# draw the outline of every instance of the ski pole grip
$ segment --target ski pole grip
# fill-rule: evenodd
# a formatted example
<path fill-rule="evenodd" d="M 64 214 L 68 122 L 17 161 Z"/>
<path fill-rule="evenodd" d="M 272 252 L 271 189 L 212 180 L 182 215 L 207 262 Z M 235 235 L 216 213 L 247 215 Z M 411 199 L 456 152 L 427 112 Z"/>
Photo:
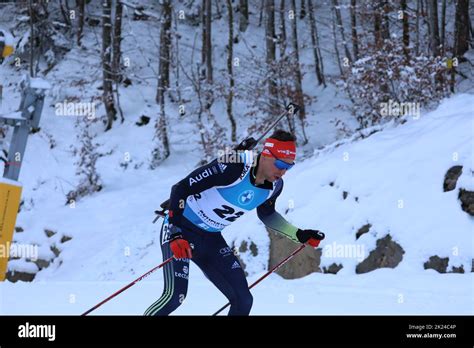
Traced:
<path fill-rule="evenodd" d="M 300 109 L 300 106 L 292 102 L 291 102 L 287 105 L 286 110 L 292 115 L 293 115 L 297 113 Z"/>
<path fill-rule="evenodd" d="M 235 149 L 236 151 L 249 150 L 255 148 L 258 143 L 253 137 L 249 137 L 241 142 Z"/>

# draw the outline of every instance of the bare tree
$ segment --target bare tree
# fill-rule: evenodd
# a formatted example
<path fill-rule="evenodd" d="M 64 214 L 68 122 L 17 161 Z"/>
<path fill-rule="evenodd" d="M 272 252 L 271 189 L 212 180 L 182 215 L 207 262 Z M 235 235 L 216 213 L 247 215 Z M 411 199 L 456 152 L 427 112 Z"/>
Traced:
<path fill-rule="evenodd" d="M 239 0 L 239 29 L 241 32 L 245 32 L 248 26 L 249 18 L 248 4 L 248 0 Z"/>
<path fill-rule="evenodd" d="M 375 46 L 380 48 L 382 45 L 384 40 L 390 39 L 389 25 L 388 16 L 387 14 L 388 10 L 388 6 L 387 1 L 375 1 L 372 2 L 374 22 L 374 30 Z"/>
<path fill-rule="evenodd" d="M 229 31 L 228 40 L 228 49 L 227 66 L 229 78 L 229 90 L 227 96 L 227 112 L 231 125 L 231 138 L 232 142 L 237 142 L 236 129 L 236 122 L 233 115 L 232 106 L 233 99 L 234 93 L 234 89 L 233 64 L 233 11 L 232 4 L 231 0 L 227 0 L 228 18 Z"/>
<path fill-rule="evenodd" d="M 303 141 L 305 145 L 308 141 L 305 132 L 305 121 L 306 117 L 304 95 L 302 87 L 302 75 L 299 60 L 299 54 L 296 16 L 291 20 L 292 40 L 292 44 L 294 60 L 295 72 L 295 83 L 296 101 L 300 107 L 299 116 L 301 123 L 303 135 Z M 291 9 L 295 15 L 296 13 L 296 7 L 295 0 L 291 0 Z"/>
<path fill-rule="evenodd" d="M 165 91 L 169 88 L 170 66 L 171 37 L 172 8 L 171 0 L 163 0 L 162 5 L 163 17 L 161 22 L 160 37 L 159 60 L 159 66 L 158 85 L 156 97 L 156 102 L 161 105 L 164 101 L 164 95 Z"/>
<path fill-rule="evenodd" d="M 180 45 L 179 41 L 181 37 L 178 30 L 178 16 L 174 14 L 174 24 L 173 33 L 171 34 L 174 38 L 174 48 L 172 44 L 172 49 L 170 53 L 170 63 L 173 69 L 175 76 L 174 80 L 175 84 L 176 95 L 177 99 L 174 98 L 173 94 L 169 94 L 173 102 L 178 102 L 181 106 L 183 101 L 182 98 L 181 88 L 180 67 Z M 184 110 L 180 108 L 180 113 L 184 113 Z"/>
<path fill-rule="evenodd" d="M 29 66 L 30 70 L 30 76 L 33 77 L 35 76 L 34 61 L 35 61 L 34 46 L 35 38 L 34 17 L 34 13 L 32 0 L 29 0 L 28 7 L 29 11 L 30 35 L 30 62 Z"/>
<path fill-rule="evenodd" d="M 265 7 L 265 0 L 263 0 L 262 2 L 261 0 L 261 4 L 259 14 L 259 21 L 258 26 L 261 27 L 263 18 L 263 15 Z"/>
<path fill-rule="evenodd" d="M 122 34 L 121 36 L 122 18 L 123 6 L 120 0 L 115 0 L 115 14 L 113 30 L 114 33 L 112 42 L 113 44 L 112 62 L 112 66 L 114 77 L 114 81 L 119 82 L 122 80 L 121 69 L 121 48 Z"/>
<path fill-rule="evenodd" d="M 300 13 L 300 19 L 304 19 L 306 15 L 306 11 L 305 0 L 301 0 Z"/>
<path fill-rule="evenodd" d="M 332 31 L 333 37 L 334 49 L 336 56 L 336 61 L 337 61 L 341 76 L 344 75 L 344 71 L 341 64 L 340 55 L 338 46 L 338 42 L 336 32 L 336 21 L 334 11 L 331 12 L 332 18 Z"/>
<path fill-rule="evenodd" d="M 352 62 L 352 58 L 350 52 L 348 48 L 347 41 L 346 41 L 344 29 L 340 10 L 340 6 L 338 2 L 338 0 L 332 0 L 333 4 L 333 8 L 336 16 L 337 24 L 338 27 L 341 35 L 342 41 L 347 59 L 351 62 Z"/>
<path fill-rule="evenodd" d="M 112 63 L 112 39 L 111 6 L 112 0 L 103 0 L 102 5 L 103 9 L 102 16 L 102 58 L 103 80 L 103 101 L 105 106 L 107 117 L 106 131 L 111 129 L 114 121 L 116 118 L 116 110 L 114 104 L 114 99 L 112 83 L 113 82 Z"/>
<path fill-rule="evenodd" d="M 154 138 L 156 142 L 155 146 L 152 152 L 152 158 L 150 168 L 153 169 L 157 167 L 161 161 L 169 157 L 170 153 L 169 140 L 167 132 L 167 127 L 165 105 L 165 92 L 169 87 L 170 65 L 171 39 L 171 35 L 172 9 L 171 0 L 164 0 L 161 2 L 163 18 L 161 22 L 160 35 L 159 64 L 158 86 L 157 90 L 156 101 L 160 106 L 160 114 L 155 125 L 155 134 Z"/>
<path fill-rule="evenodd" d="M 192 50 L 191 59 L 189 66 L 189 74 L 181 63 L 180 67 L 183 73 L 192 85 L 198 104 L 198 108 L 191 113 L 197 115 L 197 127 L 200 139 L 200 143 L 203 147 L 204 157 L 201 163 L 203 164 L 214 158 L 217 149 L 222 149 L 224 146 L 225 133 L 223 128 L 218 123 L 207 106 L 207 93 L 206 88 L 208 87 L 202 82 L 206 82 L 200 77 L 199 66 L 198 64 L 196 69 L 194 69 L 194 55 L 196 43 L 196 39 L 195 38 Z"/>
<path fill-rule="evenodd" d="M 374 41 L 375 47 L 380 47 L 382 46 L 381 25 L 381 19 L 379 7 L 381 6 L 377 3 L 374 7 L 373 11 L 374 17 Z"/>
<path fill-rule="evenodd" d="M 437 0 L 427 0 L 428 11 L 429 13 L 430 35 L 430 41 L 431 51 L 434 56 L 440 56 L 440 39 L 439 35 L 438 16 L 438 7 Z"/>
<path fill-rule="evenodd" d="M 416 34 L 415 49 L 415 54 L 419 56 L 420 48 L 420 3 L 423 0 L 416 0 L 416 12 L 415 17 L 416 15 L 416 21 L 415 26 L 416 26 L 415 30 Z"/>
<path fill-rule="evenodd" d="M 314 15 L 314 11 L 313 7 L 312 0 L 308 0 L 308 7 L 310 27 L 313 52 L 315 62 L 315 66 L 316 74 L 318 81 L 319 85 L 323 84 L 325 88 L 326 86 L 324 74 L 323 62 L 319 46 L 319 41 L 316 23 Z"/>
<path fill-rule="evenodd" d="M 285 55 L 286 47 L 287 43 L 286 26 L 285 19 L 286 15 L 285 0 L 280 0 L 279 17 L 279 43 L 280 51 L 279 49 L 280 55 L 280 59 L 284 57 Z"/>
<path fill-rule="evenodd" d="M 441 34 L 440 43 L 442 48 L 443 54 L 445 50 L 445 39 L 446 19 L 446 0 L 442 0 L 441 20 Z"/>
<path fill-rule="evenodd" d="M 167 134 L 167 127 L 165 107 L 165 100 L 164 98 L 160 105 L 160 114 L 155 124 L 155 133 L 154 137 L 155 145 L 152 151 L 152 158 L 150 164 L 150 169 L 155 169 L 165 158 L 169 157 L 170 153 L 169 142 Z"/>
<path fill-rule="evenodd" d="M 211 0 L 203 0 L 203 27 L 202 58 L 202 62 L 203 68 L 205 65 L 205 74 L 206 80 L 210 85 L 213 80 L 212 52 L 211 30 L 212 26 L 212 7 Z"/>
<path fill-rule="evenodd" d="M 403 30 L 402 39 L 403 41 L 404 53 L 407 61 L 409 58 L 409 21 L 407 9 L 407 1 L 405 0 L 401 0 L 402 21 L 402 26 Z"/>
<path fill-rule="evenodd" d="M 84 20 L 85 4 L 85 0 L 76 0 L 76 5 L 78 9 L 78 22 L 77 41 L 77 45 L 81 47 L 81 42 L 83 35 Z"/>
<path fill-rule="evenodd" d="M 205 24 L 206 20 L 206 6 L 207 0 L 202 0 L 202 7 L 200 12 L 201 14 L 201 22 L 202 28 L 201 32 L 202 36 L 201 40 L 202 44 L 201 55 L 201 65 L 204 67 L 206 60 L 206 54 L 207 52 L 205 48 L 206 37 L 207 35 L 206 30 L 207 28 Z M 202 71 L 202 75 L 205 76 L 205 72 L 203 67 Z"/>
<path fill-rule="evenodd" d="M 219 0 L 215 0 L 216 17 L 217 19 L 221 19 L 222 18 L 221 5 L 221 1 Z"/>
<path fill-rule="evenodd" d="M 390 25 L 388 14 L 391 8 L 390 3 L 389 5 L 389 0 L 382 0 L 381 3 L 382 5 L 380 9 L 381 11 L 381 19 L 382 17 L 381 26 L 381 31 L 382 39 L 386 40 L 390 39 Z"/>
<path fill-rule="evenodd" d="M 70 14 L 67 0 L 65 0 L 65 4 L 66 6 L 63 5 L 63 0 L 59 0 L 60 10 L 64 20 L 65 24 L 69 27 L 71 27 L 71 22 L 69 14 Z"/>
<path fill-rule="evenodd" d="M 79 182 L 75 189 L 67 193 L 67 200 L 66 204 L 74 203 L 81 198 L 102 190 L 103 187 L 101 177 L 97 170 L 97 160 L 106 154 L 97 151 L 99 144 L 94 142 L 94 136 L 90 129 L 90 121 L 85 118 L 78 118 L 75 125 L 77 133 L 76 137 L 79 147 L 73 149 L 74 156 L 77 156 L 76 167 L 76 175 L 79 179 Z"/>
<path fill-rule="evenodd" d="M 357 6 L 356 4 L 356 0 L 351 0 L 350 10 L 351 24 L 352 43 L 353 49 L 354 60 L 357 60 L 359 55 L 358 40 L 357 31 L 357 27 L 356 14 L 357 14 L 356 10 Z"/>
<path fill-rule="evenodd" d="M 275 73 L 274 68 L 276 56 L 275 35 L 275 5 L 274 0 L 265 0 L 265 26 L 266 48 L 266 59 L 267 67 L 269 71 L 268 88 L 270 102 L 270 106 L 269 111 L 270 116 L 277 114 L 278 110 L 278 106 L 276 102 L 277 98 L 277 87 L 275 79 Z"/>
<path fill-rule="evenodd" d="M 470 39 L 469 32 L 471 24 L 470 25 L 469 10 L 469 0 L 458 0 L 456 6 L 455 22 L 454 45 L 454 56 L 460 59 L 469 48 L 469 41 Z"/>

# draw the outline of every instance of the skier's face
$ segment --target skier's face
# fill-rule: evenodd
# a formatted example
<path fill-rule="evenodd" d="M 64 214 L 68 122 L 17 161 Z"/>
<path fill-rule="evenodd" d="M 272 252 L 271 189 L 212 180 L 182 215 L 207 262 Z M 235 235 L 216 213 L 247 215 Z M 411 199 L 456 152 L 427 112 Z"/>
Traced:
<path fill-rule="evenodd" d="M 261 161 L 260 165 L 262 166 L 263 174 L 266 180 L 270 182 L 274 182 L 279 179 L 285 174 L 287 170 L 285 169 L 279 169 L 275 164 L 275 163 L 277 159 L 263 156 L 261 156 Z M 279 159 L 289 164 L 293 163 L 292 162 L 291 160 L 287 159 Z"/>

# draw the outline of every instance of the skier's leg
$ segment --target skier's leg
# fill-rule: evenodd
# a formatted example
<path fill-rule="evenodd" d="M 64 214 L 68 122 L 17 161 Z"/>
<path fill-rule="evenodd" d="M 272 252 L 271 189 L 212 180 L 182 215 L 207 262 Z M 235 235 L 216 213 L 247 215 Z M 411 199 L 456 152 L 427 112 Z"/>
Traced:
<path fill-rule="evenodd" d="M 163 267 L 164 281 L 164 289 L 160 298 L 156 301 L 145 311 L 144 315 L 153 316 L 168 315 L 180 306 L 187 294 L 189 269 L 189 259 L 182 259 L 178 260 L 174 259 Z M 168 222 L 165 218 L 160 235 L 161 247 L 164 261 L 173 255 L 168 243 Z"/>
<path fill-rule="evenodd" d="M 228 315 L 249 315 L 253 302 L 253 298 L 248 288 L 247 280 L 238 260 L 231 249 L 227 244 L 220 233 L 209 233 L 205 238 L 205 244 L 208 251 L 205 258 L 192 259 L 201 269 L 211 281 L 227 298 L 231 305 Z"/>

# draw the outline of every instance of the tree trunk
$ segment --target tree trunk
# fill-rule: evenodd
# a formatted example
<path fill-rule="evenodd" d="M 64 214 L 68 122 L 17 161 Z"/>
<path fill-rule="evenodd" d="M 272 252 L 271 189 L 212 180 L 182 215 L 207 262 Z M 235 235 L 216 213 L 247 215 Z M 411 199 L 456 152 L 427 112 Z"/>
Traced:
<path fill-rule="evenodd" d="M 420 2 L 423 0 L 416 0 L 416 33 L 415 52 L 416 56 L 418 56 L 420 51 L 419 49 L 420 47 L 420 21 L 419 19 L 421 14 L 420 13 Z"/>
<path fill-rule="evenodd" d="M 306 11 L 305 0 L 301 0 L 300 15 L 300 19 L 304 19 L 306 15 Z"/>
<path fill-rule="evenodd" d="M 432 54 L 435 56 L 439 56 L 440 54 L 439 48 L 440 44 L 438 18 L 437 0 L 428 0 L 429 20 L 431 32 L 430 33 L 430 43 Z"/>
<path fill-rule="evenodd" d="M 113 122 L 116 118 L 116 111 L 114 103 L 113 89 L 112 84 L 113 80 L 112 69 L 112 36 L 111 13 L 111 4 L 112 0 L 103 0 L 102 3 L 103 10 L 102 17 L 102 23 L 103 27 L 102 34 L 102 56 L 103 78 L 103 100 L 107 116 L 107 120 L 106 131 L 112 129 Z"/>
<path fill-rule="evenodd" d="M 469 33 L 470 26 L 469 9 L 469 0 L 458 0 L 457 2 L 455 18 L 455 23 L 454 46 L 454 56 L 460 59 L 469 48 L 469 42 L 470 38 Z"/>
<path fill-rule="evenodd" d="M 233 11 L 232 4 L 231 0 L 227 0 L 228 16 L 229 33 L 228 38 L 228 53 L 227 66 L 229 77 L 229 91 L 227 97 L 227 112 L 231 125 L 231 139 L 234 144 L 237 140 L 236 133 L 236 124 L 235 120 L 233 116 L 232 106 L 234 91 L 233 63 Z"/>
<path fill-rule="evenodd" d="M 388 9 L 388 5 L 386 0 L 381 2 L 375 1 L 373 6 L 374 20 L 374 30 L 375 44 L 377 48 L 381 48 L 383 44 L 384 40 L 390 39 L 389 25 L 389 21 L 387 13 Z"/>
<path fill-rule="evenodd" d="M 326 86 L 323 69 L 323 63 L 319 47 L 319 42 L 317 28 L 315 19 L 314 15 L 314 11 L 313 7 L 312 0 L 308 0 L 308 7 L 310 26 L 311 33 L 311 37 L 313 52 L 315 63 L 316 74 L 318 81 L 319 85 L 323 84 L 325 88 Z"/>
<path fill-rule="evenodd" d="M 83 35 L 84 20 L 85 4 L 85 0 L 76 0 L 76 4 L 78 9 L 79 14 L 78 19 L 78 24 L 77 41 L 77 45 L 81 47 L 81 42 Z"/>
<path fill-rule="evenodd" d="M 159 127 L 163 144 L 164 150 L 164 158 L 165 158 L 169 157 L 170 153 L 169 141 L 167 133 L 166 113 L 165 112 L 165 102 L 163 98 L 163 102 L 160 105 L 160 116 Z"/>
<path fill-rule="evenodd" d="M 352 62 L 352 58 L 346 41 L 344 29 L 342 21 L 342 18 L 339 5 L 338 0 L 333 0 L 333 6 L 336 16 L 337 24 L 339 28 L 342 39 L 345 52 L 347 59 L 351 62 Z"/>
<path fill-rule="evenodd" d="M 420 0 L 420 6 L 421 16 L 423 19 L 427 28 L 427 33 L 426 35 L 428 39 L 428 43 L 427 47 L 426 54 L 431 54 L 431 45 L 430 41 L 431 35 L 431 25 L 428 17 L 428 8 L 427 10 L 428 5 L 424 3 L 430 0 Z"/>
<path fill-rule="evenodd" d="M 269 78 L 268 80 L 270 107 L 268 111 L 270 116 L 276 115 L 278 112 L 278 106 L 276 102 L 277 98 L 277 89 L 274 66 L 276 57 L 275 34 L 275 5 L 274 0 L 264 0 L 265 10 L 265 26 L 266 48 L 266 59 L 267 67 L 269 71 Z"/>
<path fill-rule="evenodd" d="M 155 134 L 154 138 L 155 142 L 155 146 L 152 151 L 152 156 L 150 165 L 150 169 L 154 169 L 158 167 L 160 163 L 170 155 L 169 141 L 167 133 L 167 129 L 165 107 L 165 101 L 164 99 L 160 106 L 160 113 L 155 124 Z"/>
<path fill-rule="evenodd" d="M 116 0 L 115 7 L 114 29 L 113 44 L 112 66 L 113 68 L 114 79 L 117 83 L 122 81 L 121 68 L 121 43 L 122 39 L 121 34 L 122 20 L 123 4 L 118 0 Z"/>
<path fill-rule="evenodd" d="M 29 65 L 30 77 L 35 77 L 35 73 L 34 64 L 35 60 L 34 47 L 35 38 L 34 21 L 34 13 L 32 0 L 29 0 L 28 7 L 30 19 L 29 23 L 30 25 L 30 53 L 29 57 L 30 63 Z"/>
<path fill-rule="evenodd" d="M 171 34 L 172 9 L 171 0 L 163 0 L 162 5 L 163 17 L 161 23 L 160 38 L 159 61 L 159 67 L 158 86 L 156 98 L 156 102 L 161 105 L 164 101 L 164 97 L 165 93 L 169 87 L 170 67 Z"/>
<path fill-rule="evenodd" d="M 377 3 L 374 7 L 373 11 L 374 19 L 374 44 L 376 48 L 376 49 L 380 49 L 382 45 L 381 24 L 381 17 L 379 7 L 381 6 Z"/>
<path fill-rule="evenodd" d="M 206 6 L 207 0 L 202 0 L 201 18 L 202 30 L 202 40 L 201 59 L 202 73 L 200 71 L 200 75 L 201 75 L 201 73 L 205 79 L 205 72 L 204 68 L 206 61 L 206 55 L 207 51 L 205 46 L 206 42 L 207 32 L 206 34 L 206 29 L 207 29 L 205 24 L 206 20 Z"/>
<path fill-rule="evenodd" d="M 263 0 L 262 2 L 261 0 L 261 5 L 259 13 L 259 22 L 258 26 L 261 27 L 262 23 L 263 15 L 265 7 L 265 0 Z"/>
<path fill-rule="evenodd" d="M 248 4 L 248 0 L 239 0 L 239 29 L 241 32 L 245 32 L 248 26 L 249 19 Z"/>
<path fill-rule="evenodd" d="M 299 54 L 296 17 L 295 19 L 291 21 L 292 37 L 292 44 L 294 56 L 295 68 L 295 85 L 296 99 L 297 103 L 300 107 L 299 116 L 301 123 L 303 133 L 304 143 L 305 145 L 308 141 L 305 132 L 305 121 L 306 117 L 304 101 L 304 95 L 302 87 L 302 77 L 299 60 Z M 296 7 L 295 0 L 291 0 L 291 8 L 294 14 L 296 12 Z"/>
<path fill-rule="evenodd" d="M 356 0 L 351 0 L 350 10 L 352 34 L 352 42 L 353 50 L 354 60 L 357 60 L 359 56 L 358 41 L 357 31 L 356 26 L 357 28 L 356 15 L 356 9 L 357 5 L 356 4 Z"/>
<path fill-rule="evenodd" d="M 184 109 L 182 109 L 182 102 L 180 71 L 180 64 L 181 66 L 180 57 L 180 49 L 178 30 L 178 20 L 176 15 L 174 18 L 174 31 L 175 35 L 174 36 L 175 40 L 174 51 L 171 51 L 171 64 L 173 65 L 175 74 L 175 80 L 174 78 L 176 88 L 177 96 L 177 100 L 180 106 L 180 115 L 184 115 Z"/>
<path fill-rule="evenodd" d="M 334 48 L 339 69 L 340 69 L 340 75 L 342 76 L 344 75 L 344 71 L 341 64 L 340 57 L 340 53 L 339 53 L 337 37 L 336 32 L 336 21 L 334 11 L 331 12 L 332 18 L 332 30 L 333 38 Z"/>
<path fill-rule="evenodd" d="M 401 9 L 403 18 L 402 19 L 403 40 L 404 52 L 406 60 L 407 62 L 409 59 L 409 25 L 407 9 L 407 1 L 405 0 L 401 0 Z"/>
<path fill-rule="evenodd" d="M 63 4 L 63 0 L 59 0 L 60 10 L 64 20 L 65 24 L 69 27 L 71 27 L 71 21 L 69 16 L 70 14 L 68 10 L 69 9 L 65 9 Z M 67 4 L 67 0 L 66 1 L 66 6 Z"/>
<path fill-rule="evenodd" d="M 212 52 L 211 31 L 212 11 L 211 0 L 203 0 L 204 4 L 203 5 L 204 18 L 203 27 L 203 48 L 205 60 L 204 61 L 206 68 L 206 81 L 210 84 L 212 84 L 213 80 Z"/>
<path fill-rule="evenodd" d="M 442 3 L 441 22 L 441 36 L 440 41 L 442 52 L 444 55 L 445 47 L 445 37 L 446 17 L 446 0 L 443 0 Z"/>
<path fill-rule="evenodd" d="M 384 0 L 383 2 L 382 0 L 381 15 L 381 20 L 382 18 L 381 25 L 381 31 L 382 39 L 387 40 L 391 39 L 390 38 L 389 21 L 388 13 L 389 9 L 389 5 L 387 1 L 388 0 Z"/>
<path fill-rule="evenodd" d="M 216 16 L 217 19 L 221 19 L 222 17 L 222 16 L 220 8 L 221 3 L 220 0 L 215 0 Z M 212 0 L 211 2 L 211 8 L 212 6 Z"/>
<path fill-rule="evenodd" d="M 286 16 L 285 7 L 285 0 L 280 0 L 279 17 L 280 18 L 279 25 L 279 37 L 280 55 L 280 59 L 282 59 L 285 55 L 286 51 L 287 39 L 286 31 L 285 14 Z"/>

